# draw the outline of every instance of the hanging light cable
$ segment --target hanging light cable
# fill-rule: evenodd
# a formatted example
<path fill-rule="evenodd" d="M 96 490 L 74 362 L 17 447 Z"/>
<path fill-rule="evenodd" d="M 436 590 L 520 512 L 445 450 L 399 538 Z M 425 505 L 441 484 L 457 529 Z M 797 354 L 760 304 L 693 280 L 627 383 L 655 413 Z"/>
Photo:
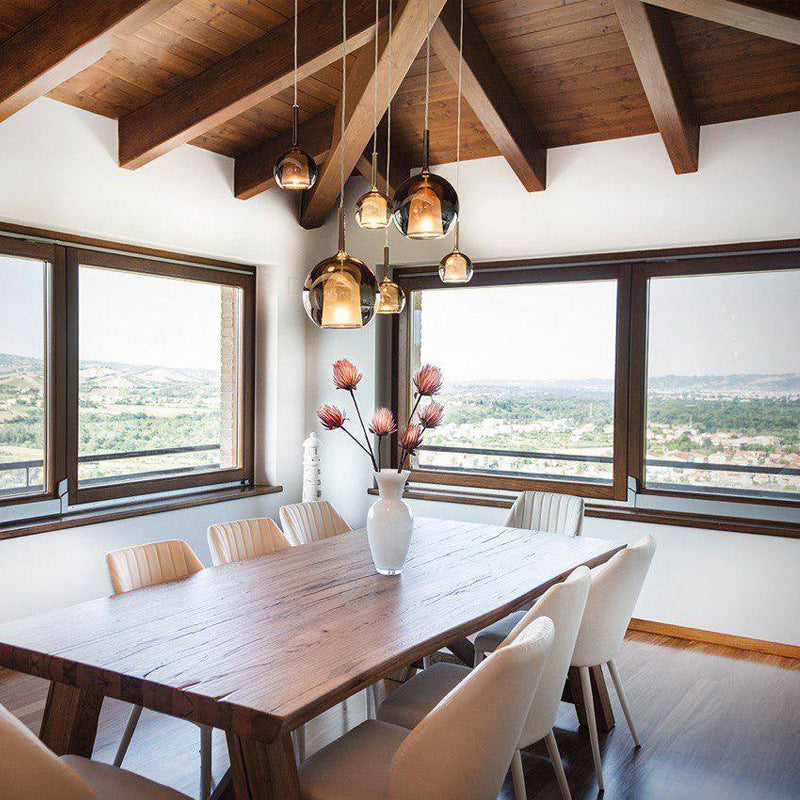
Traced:
<path fill-rule="evenodd" d="M 402 183 L 395 194 L 392 203 L 393 220 L 399 231 L 408 238 L 421 240 L 439 238 L 448 234 L 458 216 L 458 196 L 451 184 L 443 178 L 430 172 L 429 165 L 429 111 L 430 77 L 430 0 L 427 4 L 426 70 L 423 151 L 423 164 L 421 173 L 409 178 Z"/>
<path fill-rule="evenodd" d="M 322 328 L 361 328 L 371 320 L 375 312 L 378 295 L 377 278 L 365 263 L 349 255 L 346 250 L 344 210 L 346 127 L 347 104 L 346 85 L 347 74 L 346 53 L 347 26 L 346 19 L 346 0 L 342 0 L 342 79 L 340 147 L 340 190 L 338 212 L 339 247 L 336 254 L 321 261 L 307 275 L 303 291 L 303 299 L 305 310 L 312 322 Z"/>
<path fill-rule="evenodd" d="M 294 95 L 292 111 L 292 146 L 276 159 L 273 169 L 273 173 L 279 188 L 295 191 L 299 191 L 311 188 L 317 179 L 318 167 L 313 157 L 298 146 L 299 128 L 298 83 L 298 0 L 294 2 L 294 25 L 293 29 L 294 45 L 294 74 L 293 81 Z"/>
<path fill-rule="evenodd" d="M 380 296 L 377 310 L 378 314 L 398 314 L 402 312 L 405 306 L 406 298 L 404 290 L 390 278 L 391 270 L 389 252 L 389 226 L 385 230 L 384 259 L 384 268 L 383 277 L 379 285 Z M 387 187 L 389 182 L 391 163 L 391 108 L 392 60 L 392 0 L 389 0 L 389 5 L 387 79 L 387 128 L 386 165 Z"/>
<path fill-rule="evenodd" d="M 379 0 L 375 1 L 374 69 L 373 74 L 373 142 L 371 179 L 372 183 L 370 190 L 357 201 L 355 212 L 356 221 L 362 228 L 373 229 L 387 228 L 390 222 L 390 202 L 387 195 L 379 190 L 377 184 L 377 162 L 378 158 L 377 145 L 378 130 L 377 107 L 378 102 L 379 24 Z M 388 174 L 387 176 L 387 191 L 388 189 Z"/>
<path fill-rule="evenodd" d="M 466 283 L 471 280 L 473 273 L 472 263 L 471 259 L 459 250 L 459 234 L 460 218 L 455 221 L 454 245 L 453 251 L 445 256 L 441 261 L 439 267 L 440 280 L 445 283 Z M 460 1 L 459 50 L 458 81 L 457 132 L 456 171 L 456 193 L 460 188 L 460 153 L 462 97 L 463 47 L 464 0 Z"/>

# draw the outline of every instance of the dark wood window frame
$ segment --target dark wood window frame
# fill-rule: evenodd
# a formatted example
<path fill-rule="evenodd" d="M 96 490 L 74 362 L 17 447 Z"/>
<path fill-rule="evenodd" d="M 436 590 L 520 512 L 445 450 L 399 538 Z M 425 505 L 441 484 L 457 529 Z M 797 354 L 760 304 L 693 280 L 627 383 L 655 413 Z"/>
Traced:
<path fill-rule="evenodd" d="M 470 283 L 458 288 L 465 291 L 477 286 L 495 286 L 539 282 L 564 282 L 606 278 L 617 269 L 619 277 L 616 376 L 615 385 L 614 482 L 601 493 L 596 485 L 560 480 L 533 480 L 492 475 L 488 473 L 464 473 L 412 470 L 410 483 L 460 487 L 465 493 L 472 489 L 517 491 L 536 489 L 581 495 L 592 500 L 605 499 L 628 500 L 628 477 L 633 478 L 636 494 L 755 505 L 800 508 L 800 501 L 689 491 L 650 489 L 646 486 L 644 466 L 648 314 L 648 284 L 650 277 L 720 274 L 798 269 L 800 239 L 777 241 L 611 253 L 538 259 L 476 263 L 474 277 Z M 408 411 L 407 388 L 410 384 L 411 303 L 407 303 L 405 311 L 393 319 L 391 334 L 391 401 L 402 419 Z M 394 279 L 408 292 L 425 289 L 445 288 L 430 264 L 394 268 Z M 640 513 L 680 515 L 668 510 L 642 509 Z M 481 504 L 481 495 L 476 495 L 468 501 Z M 775 523 L 778 527 L 793 523 Z"/>
<path fill-rule="evenodd" d="M 278 491 L 281 487 L 254 487 L 255 294 L 257 273 L 252 266 L 113 242 L 9 224 L 0 224 L 0 253 L 46 260 L 50 266 L 47 378 L 46 396 L 48 420 L 46 458 L 47 491 L 32 495 L 9 496 L 0 501 L 0 506 L 15 507 L 36 502 L 66 500 L 70 508 L 146 495 L 160 495 L 151 502 L 164 504 L 164 495 L 175 497 L 177 508 L 192 504 L 187 489 L 207 494 L 213 487 L 234 484 L 264 491 Z M 242 289 L 242 307 L 241 374 L 239 399 L 238 464 L 236 468 L 122 483 L 110 483 L 92 487 L 79 487 L 77 479 L 78 418 L 78 269 L 79 264 L 235 286 Z M 23 533 L 27 524 L 67 527 L 73 512 L 26 521 L 23 514 L 19 523 L 6 523 L 3 527 L 18 525 Z M 64 480 L 66 484 L 65 498 L 59 495 Z"/>

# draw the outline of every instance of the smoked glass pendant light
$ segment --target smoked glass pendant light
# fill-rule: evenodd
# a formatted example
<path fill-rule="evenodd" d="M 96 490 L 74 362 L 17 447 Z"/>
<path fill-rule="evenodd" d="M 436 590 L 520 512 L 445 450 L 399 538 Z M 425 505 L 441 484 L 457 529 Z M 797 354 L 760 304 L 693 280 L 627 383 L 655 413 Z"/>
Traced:
<path fill-rule="evenodd" d="M 365 263 L 349 255 L 346 250 L 344 208 L 345 164 L 345 114 L 341 114 L 340 171 L 340 193 L 338 213 L 339 239 L 338 252 L 317 264 L 307 275 L 303 290 L 304 307 L 310 319 L 319 327 L 339 329 L 363 327 L 371 320 L 375 312 L 378 298 L 378 283 L 374 274 Z M 342 0 L 342 109 L 346 108 L 346 0 Z"/>
<path fill-rule="evenodd" d="M 455 222 L 454 249 L 442 259 L 439 266 L 439 275 L 443 283 L 466 283 L 471 280 L 473 273 L 472 263 L 471 259 L 459 250 L 459 229 L 460 219 Z M 463 43 L 464 0 L 460 1 L 459 58 L 458 83 L 457 132 L 456 175 L 456 186 L 458 189 L 460 182 L 460 145 L 461 123 L 462 89 Z"/>
<path fill-rule="evenodd" d="M 356 220 L 360 227 L 368 229 L 382 229 L 388 227 L 390 220 L 390 201 L 386 194 L 380 191 L 377 186 L 377 134 L 378 61 L 379 39 L 378 35 L 379 23 L 379 0 L 375 1 L 374 73 L 375 77 L 373 84 L 373 147 L 372 158 L 371 189 L 357 200 L 355 214 Z"/>
<path fill-rule="evenodd" d="M 447 235 L 458 218 L 458 196 L 451 184 L 443 178 L 430 172 L 429 165 L 429 129 L 430 59 L 430 11 L 428 2 L 426 53 L 425 124 L 423 143 L 423 167 L 421 173 L 408 178 L 398 187 L 392 202 L 393 219 L 396 226 L 403 235 L 412 239 L 423 240 L 440 238 Z"/>
<path fill-rule="evenodd" d="M 299 128 L 299 113 L 297 84 L 298 58 L 297 32 L 298 16 L 298 0 L 294 2 L 294 100 L 292 110 L 292 146 L 276 159 L 273 169 L 273 173 L 277 184 L 280 188 L 294 191 L 300 191 L 312 188 L 317 178 L 318 168 L 314 158 L 298 146 Z"/>

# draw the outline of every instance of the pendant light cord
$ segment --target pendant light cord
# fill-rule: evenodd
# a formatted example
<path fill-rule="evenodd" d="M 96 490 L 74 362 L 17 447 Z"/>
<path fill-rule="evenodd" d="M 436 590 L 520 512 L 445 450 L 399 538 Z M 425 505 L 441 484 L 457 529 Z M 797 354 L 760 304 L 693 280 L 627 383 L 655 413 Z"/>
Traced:
<path fill-rule="evenodd" d="M 297 84 L 298 62 L 298 0 L 295 0 L 294 5 L 294 21 L 293 32 L 294 42 L 293 46 L 294 62 L 294 77 L 293 81 L 294 93 L 294 98 L 293 105 L 298 106 L 298 88 Z"/>
<path fill-rule="evenodd" d="M 342 87 L 341 110 L 341 130 L 340 153 L 340 180 L 341 186 L 339 207 L 343 210 L 344 202 L 345 170 L 345 128 L 346 106 L 346 76 L 347 72 L 346 63 L 346 43 L 347 35 L 346 12 L 346 0 L 342 0 L 342 30 L 343 34 L 342 43 Z"/>
<path fill-rule="evenodd" d="M 388 41 L 387 48 L 388 52 L 387 67 L 387 144 L 386 167 L 386 194 L 389 195 L 390 187 L 391 135 L 391 117 L 392 95 L 391 89 L 392 79 L 392 67 L 393 49 L 392 51 L 393 0 L 389 0 L 388 17 Z M 389 246 L 389 229 L 390 225 L 385 226 L 385 247 Z"/>
<path fill-rule="evenodd" d="M 375 24 L 374 47 L 374 74 L 373 103 L 373 156 L 377 157 L 377 128 L 378 80 L 379 76 L 378 71 L 379 39 L 378 30 L 379 32 L 379 4 L 380 0 L 375 0 Z"/>
<path fill-rule="evenodd" d="M 426 72 L 425 95 L 424 118 L 424 124 L 425 130 L 428 130 L 429 108 L 430 71 L 430 0 L 427 0 L 426 7 Z"/>

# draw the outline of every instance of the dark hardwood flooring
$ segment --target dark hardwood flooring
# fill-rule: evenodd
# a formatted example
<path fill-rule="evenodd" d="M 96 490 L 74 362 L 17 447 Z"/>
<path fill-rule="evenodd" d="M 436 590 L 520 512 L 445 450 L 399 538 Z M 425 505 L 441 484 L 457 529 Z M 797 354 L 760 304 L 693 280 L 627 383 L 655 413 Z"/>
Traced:
<path fill-rule="evenodd" d="M 631 632 L 618 660 L 644 747 L 635 752 L 615 695 L 616 728 L 600 740 L 605 766 L 606 798 L 616 800 L 797 800 L 800 796 L 800 661 Z M 124 766 L 193 795 L 197 795 L 199 732 L 192 724 L 144 711 Z M 587 732 L 578 727 L 573 708 L 562 704 L 556 733 L 574 800 L 597 797 Z M 42 680 L 0 671 L 0 701 L 36 731 L 43 711 L 46 686 Z M 315 719 L 307 731 L 310 752 L 364 719 L 363 694 Z M 535 746 L 523 755 L 529 800 L 561 800 L 544 747 Z M 130 707 L 110 700 L 102 711 L 95 756 L 111 762 Z M 223 733 L 214 732 L 214 773 L 219 778 L 228 766 Z M 502 800 L 513 800 L 510 778 L 503 787 Z"/>

